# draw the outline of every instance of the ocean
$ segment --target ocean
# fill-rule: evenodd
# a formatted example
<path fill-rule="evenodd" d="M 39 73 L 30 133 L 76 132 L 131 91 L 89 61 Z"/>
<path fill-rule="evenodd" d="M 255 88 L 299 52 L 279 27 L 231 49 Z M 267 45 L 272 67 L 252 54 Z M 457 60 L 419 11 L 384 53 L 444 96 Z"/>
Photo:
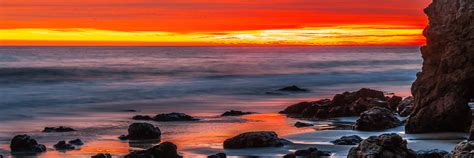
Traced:
<path fill-rule="evenodd" d="M 420 71 L 422 60 L 418 46 L 319 46 L 217 47 L 207 47 L 0 47 L 0 114 L 0 144 L 4 144 L 0 152 L 7 153 L 9 140 L 15 132 L 32 133 L 48 144 L 56 142 L 56 138 L 81 137 L 92 142 L 120 143 L 115 137 L 130 123 L 129 118 L 135 114 L 154 114 L 168 112 L 183 112 L 207 119 L 208 123 L 199 123 L 185 128 L 172 124 L 159 125 L 166 127 L 164 137 L 169 140 L 176 140 L 179 147 L 190 148 L 202 145 L 204 141 L 214 142 L 206 145 L 212 147 L 221 146 L 218 142 L 225 136 L 237 133 L 243 129 L 258 127 L 263 129 L 280 127 L 241 124 L 253 119 L 284 122 L 288 119 L 276 115 L 277 112 L 294 103 L 332 97 L 336 93 L 357 90 L 364 87 L 376 89 L 402 96 L 409 96 L 411 83 L 416 79 L 416 73 Z M 178 138 L 194 139 L 213 132 L 208 127 L 216 127 L 228 126 L 227 122 L 239 126 L 239 130 L 231 129 L 217 133 L 219 139 L 204 140 L 200 143 L 180 143 Z M 45 135 L 40 132 L 43 127 L 58 125 L 72 126 L 83 130 L 72 136 Z M 231 109 L 258 112 L 264 116 L 244 119 L 219 119 L 214 116 Z M 281 92 L 277 89 L 293 85 L 311 90 L 306 93 Z M 86 146 L 78 154 L 83 156 L 97 151 Z M 198 136 L 186 133 L 196 129 L 207 131 Z M 129 150 L 129 146 L 121 144 L 125 153 Z M 293 129 L 281 134 L 290 134 L 297 131 Z M 137 113 L 126 113 L 131 110 L 137 110 Z M 92 145 L 96 149 L 100 144 Z"/>

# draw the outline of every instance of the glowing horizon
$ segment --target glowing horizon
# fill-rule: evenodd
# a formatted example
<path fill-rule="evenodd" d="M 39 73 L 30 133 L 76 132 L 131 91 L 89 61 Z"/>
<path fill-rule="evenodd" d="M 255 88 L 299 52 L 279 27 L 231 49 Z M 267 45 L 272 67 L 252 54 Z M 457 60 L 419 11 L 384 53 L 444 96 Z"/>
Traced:
<path fill-rule="evenodd" d="M 359 1 L 351 0 L 347 1 L 337 0 L 330 1 L 320 0 L 307 1 L 303 0 L 277 0 L 270 2 L 261 2 L 230 0 L 215 2 L 207 0 L 178 0 L 174 2 L 143 0 L 126 0 L 118 2 L 109 0 L 82 0 L 71 2 L 60 0 L 46 0 L 40 3 L 33 0 L 12 0 L 0 2 L 0 45 L 141 45 L 421 45 L 426 42 L 421 32 L 426 24 L 426 19 L 422 12 L 423 7 L 428 4 L 430 0 L 401 0 L 396 2 L 387 0 L 378 1 L 366 0 Z"/>

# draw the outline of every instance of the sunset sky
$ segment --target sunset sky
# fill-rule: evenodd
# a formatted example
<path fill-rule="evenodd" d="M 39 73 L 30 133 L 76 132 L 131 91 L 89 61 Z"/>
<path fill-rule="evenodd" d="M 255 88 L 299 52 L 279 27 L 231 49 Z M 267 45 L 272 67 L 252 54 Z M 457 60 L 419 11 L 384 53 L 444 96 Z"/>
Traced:
<path fill-rule="evenodd" d="M 428 22 L 422 11 L 432 0 L 218 0 L 67 0 L 0 0 L 0 45 L 420 45 L 424 43 L 424 37 L 420 34 Z"/>

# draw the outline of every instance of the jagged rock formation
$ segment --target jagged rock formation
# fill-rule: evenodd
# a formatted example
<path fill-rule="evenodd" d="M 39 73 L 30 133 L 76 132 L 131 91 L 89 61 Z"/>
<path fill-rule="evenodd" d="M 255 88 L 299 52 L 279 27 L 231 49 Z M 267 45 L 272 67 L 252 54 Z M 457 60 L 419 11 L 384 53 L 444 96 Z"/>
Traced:
<path fill-rule="evenodd" d="M 424 10 L 429 18 L 429 26 L 425 29 L 424 34 L 427 39 L 427 45 L 421 48 L 422 56 L 424 60 L 422 69 L 412 87 L 412 93 L 415 99 L 415 106 L 410 118 L 407 123 L 406 128 L 407 133 L 439 132 L 448 131 L 467 131 L 471 123 L 471 112 L 467 106 L 469 99 L 474 98 L 474 19 L 473 15 L 474 9 L 474 0 L 433 0 L 433 3 Z"/>

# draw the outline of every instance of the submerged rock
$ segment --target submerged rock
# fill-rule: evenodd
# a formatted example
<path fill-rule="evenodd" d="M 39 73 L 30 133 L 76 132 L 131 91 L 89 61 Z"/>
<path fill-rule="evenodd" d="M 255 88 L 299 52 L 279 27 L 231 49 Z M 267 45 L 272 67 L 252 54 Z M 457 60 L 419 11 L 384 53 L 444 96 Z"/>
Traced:
<path fill-rule="evenodd" d="M 73 146 L 74 145 L 68 144 L 64 141 L 59 141 L 58 143 L 54 145 L 54 148 L 57 150 L 73 150 L 76 148 Z"/>
<path fill-rule="evenodd" d="M 119 137 L 122 140 L 128 139 L 131 140 L 137 140 L 156 139 L 160 139 L 161 135 L 161 132 L 159 128 L 158 127 L 154 127 L 152 124 L 146 123 L 134 123 L 130 125 L 129 126 L 128 131 L 128 135 L 123 135 Z"/>
<path fill-rule="evenodd" d="M 257 132 L 248 132 L 240 134 L 232 138 L 226 139 L 223 144 L 225 150 L 226 149 L 234 149 L 249 148 L 270 147 L 280 147 L 284 145 L 287 141 L 280 138 L 278 136 L 275 132 L 267 131 L 261 131 Z"/>
<path fill-rule="evenodd" d="M 84 144 L 81 139 L 73 139 L 75 140 L 70 140 L 68 143 L 70 144 L 77 145 L 81 146 L 79 145 L 84 145 Z"/>
<path fill-rule="evenodd" d="M 152 120 L 154 119 L 150 116 L 144 115 L 135 115 L 137 116 L 133 116 L 132 119 L 135 120 Z"/>
<path fill-rule="evenodd" d="M 447 154 L 448 156 L 449 152 L 441 150 L 436 149 L 434 150 L 422 151 L 418 151 L 417 154 L 417 158 L 444 158 Z"/>
<path fill-rule="evenodd" d="M 76 130 L 70 127 L 58 126 L 60 127 L 45 127 L 43 131 L 41 132 L 69 132 L 76 131 Z"/>
<path fill-rule="evenodd" d="M 183 113 L 168 113 L 164 114 L 159 114 L 154 117 L 153 118 L 154 121 L 161 121 L 165 122 L 170 121 L 198 121 L 199 119 L 194 118 L 191 116 L 187 115 Z"/>
<path fill-rule="evenodd" d="M 402 139 L 402 137 L 396 134 L 392 133 L 393 134 L 383 134 L 379 136 L 372 136 L 364 140 L 356 147 L 351 148 L 348 154 L 347 158 L 405 158 L 416 158 L 416 153 L 412 150 L 407 148 L 407 144 L 406 140 Z"/>
<path fill-rule="evenodd" d="M 379 107 L 375 107 L 371 109 L 362 113 L 359 118 L 356 122 L 354 126 L 354 129 L 364 131 L 375 131 L 392 128 L 402 125 L 401 121 L 399 120 L 393 112 L 385 108 Z"/>
<path fill-rule="evenodd" d="M 181 158 L 183 157 L 179 155 L 177 151 L 177 146 L 174 144 L 170 142 L 164 142 L 160 144 L 146 150 L 140 151 L 135 151 L 125 155 L 125 158 Z"/>
<path fill-rule="evenodd" d="M 210 155 L 209 154 L 208 158 L 225 158 L 228 156 L 224 153 L 216 153 L 218 154 Z"/>
<path fill-rule="evenodd" d="M 101 153 L 91 156 L 91 158 L 112 158 L 111 154 L 107 153 Z"/>
<path fill-rule="evenodd" d="M 324 156 L 331 156 L 331 153 L 327 151 L 321 151 L 316 148 L 308 148 L 310 149 L 298 150 L 293 153 L 288 154 L 283 157 L 286 158 L 294 158 L 299 157 L 314 158 L 318 158 Z"/>
<path fill-rule="evenodd" d="M 239 116 L 253 114 L 253 112 L 247 112 L 233 110 L 227 111 L 220 115 L 223 116 Z"/>
<path fill-rule="evenodd" d="M 292 86 L 285 87 L 277 90 L 281 91 L 296 92 L 308 92 L 309 90 L 298 87 L 294 85 Z"/>
<path fill-rule="evenodd" d="M 452 152 L 446 157 L 450 158 L 470 158 L 474 157 L 474 141 L 465 141 L 456 145 L 456 146 Z"/>
<path fill-rule="evenodd" d="M 313 124 L 301 122 L 300 123 L 299 121 L 295 123 L 294 126 L 299 128 L 304 127 L 308 127 L 313 126 Z"/>
<path fill-rule="evenodd" d="M 356 145 L 360 143 L 363 139 L 360 137 L 356 135 L 351 135 L 353 136 L 343 136 L 340 138 L 333 141 L 332 142 L 333 144 L 338 145 Z"/>
<path fill-rule="evenodd" d="M 405 128 L 407 133 L 444 132 L 464 132 L 468 130 L 471 125 L 471 111 L 468 106 L 468 101 L 474 97 L 474 36 L 473 26 L 474 8 L 474 1 L 470 0 L 433 0 L 431 4 L 424 10 L 429 19 L 429 24 L 424 31 L 424 35 L 427 39 L 427 45 L 421 48 L 421 52 L 423 59 L 423 64 L 422 71 L 417 74 L 417 78 L 412 87 L 412 93 L 415 99 L 415 106 Z"/>
<path fill-rule="evenodd" d="M 38 144 L 36 140 L 27 135 L 17 135 L 11 140 L 10 147 L 12 154 L 19 153 L 39 153 L 44 152 L 46 151 L 46 147 L 44 145 L 40 144 Z"/>

